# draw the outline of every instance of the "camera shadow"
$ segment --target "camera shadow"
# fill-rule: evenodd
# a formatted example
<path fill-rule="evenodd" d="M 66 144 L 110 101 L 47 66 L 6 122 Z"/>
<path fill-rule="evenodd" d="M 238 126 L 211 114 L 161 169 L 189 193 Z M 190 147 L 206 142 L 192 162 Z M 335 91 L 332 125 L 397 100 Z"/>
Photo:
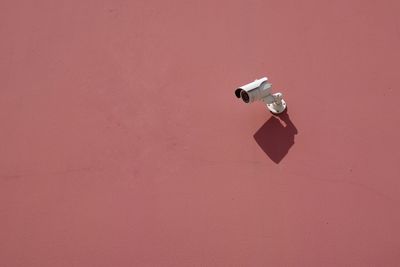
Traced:
<path fill-rule="evenodd" d="M 290 149 L 294 144 L 295 135 L 299 132 L 290 119 L 288 113 L 286 112 L 278 116 L 274 116 L 269 119 L 253 136 L 255 140 L 260 147 L 264 152 L 271 160 L 277 164 L 279 164 L 284 157 L 286 156 Z"/>

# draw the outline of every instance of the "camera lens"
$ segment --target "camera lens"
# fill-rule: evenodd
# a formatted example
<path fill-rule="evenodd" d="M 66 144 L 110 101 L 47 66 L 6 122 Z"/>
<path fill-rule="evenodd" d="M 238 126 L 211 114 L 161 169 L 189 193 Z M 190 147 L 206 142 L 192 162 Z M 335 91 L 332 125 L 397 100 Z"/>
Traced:
<path fill-rule="evenodd" d="M 247 92 L 243 90 L 241 93 L 241 97 L 245 103 L 249 103 L 250 99 L 250 98 Z"/>
<path fill-rule="evenodd" d="M 241 97 L 240 94 L 242 90 L 243 89 L 239 88 L 235 90 L 235 94 L 237 98 L 240 98 Z"/>

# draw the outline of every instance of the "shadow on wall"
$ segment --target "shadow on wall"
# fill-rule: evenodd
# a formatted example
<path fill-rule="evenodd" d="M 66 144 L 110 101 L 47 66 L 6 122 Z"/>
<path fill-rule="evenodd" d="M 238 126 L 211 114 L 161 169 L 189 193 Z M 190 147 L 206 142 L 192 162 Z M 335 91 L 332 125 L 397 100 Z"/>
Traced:
<path fill-rule="evenodd" d="M 295 126 L 290 119 L 288 114 L 286 112 L 276 117 L 271 117 L 254 135 L 255 140 L 261 148 L 275 163 L 279 164 L 282 159 L 286 156 L 289 150 L 294 144 L 294 140 L 295 136 L 298 132 Z"/>

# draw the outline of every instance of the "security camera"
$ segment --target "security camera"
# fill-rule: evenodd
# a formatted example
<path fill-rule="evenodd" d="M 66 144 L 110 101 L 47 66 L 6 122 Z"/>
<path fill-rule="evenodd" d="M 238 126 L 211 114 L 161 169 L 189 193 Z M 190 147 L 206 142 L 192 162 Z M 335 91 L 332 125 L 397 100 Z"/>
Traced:
<path fill-rule="evenodd" d="M 237 98 L 241 98 L 245 103 L 251 103 L 260 100 L 264 102 L 267 106 L 271 113 L 275 114 L 279 114 L 285 111 L 286 107 L 286 103 L 283 99 L 282 93 L 278 93 L 272 94 L 271 92 L 272 88 L 272 84 L 268 82 L 268 77 L 263 77 L 265 78 L 258 79 L 252 82 L 247 84 L 240 87 L 235 90 L 235 94 Z"/>

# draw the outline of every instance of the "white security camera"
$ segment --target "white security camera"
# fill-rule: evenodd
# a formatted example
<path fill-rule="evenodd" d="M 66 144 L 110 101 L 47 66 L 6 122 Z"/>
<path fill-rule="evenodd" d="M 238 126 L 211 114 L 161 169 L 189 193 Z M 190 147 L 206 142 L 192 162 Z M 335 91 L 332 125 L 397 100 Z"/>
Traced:
<path fill-rule="evenodd" d="M 268 77 L 263 77 L 265 78 L 258 79 L 253 82 L 247 84 L 240 87 L 235 90 L 235 94 L 237 98 L 241 98 L 245 103 L 251 103 L 258 100 L 265 102 L 267 106 L 271 113 L 275 114 L 279 114 L 285 111 L 286 107 L 286 103 L 283 99 L 282 93 L 271 94 L 272 84 L 268 82 Z"/>

